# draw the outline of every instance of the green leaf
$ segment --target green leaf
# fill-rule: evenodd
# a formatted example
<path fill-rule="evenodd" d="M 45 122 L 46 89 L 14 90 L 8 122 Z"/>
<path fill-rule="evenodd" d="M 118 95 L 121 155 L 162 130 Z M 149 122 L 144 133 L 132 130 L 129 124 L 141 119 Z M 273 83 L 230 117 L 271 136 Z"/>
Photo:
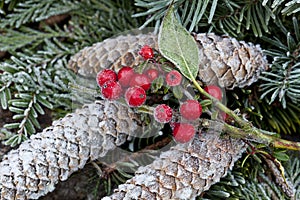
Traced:
<path fill-rule="evenodd" d="M 280 161 L 288 161 L 289 160 L 289 156 L 284 152 L 286 151 L 281 151 L 277 152 L 274 152 L 273 155 L 275 157 Z"/>
<path fill-rule="evenodd" d="M 178 86 L 174 86 L 172 89 L 172 91 L 176 99 L 181 99 L 183 96 L 183 91 L 182 87 Z"/>
<path fill-rule="evenodd" d="M 153 93 L 155 93 L 163 86 L 164 82 L 164 78 L 161 76 L 160 76 L 154 80 L 151 85 L 151 89 Z"/>
<path fill-rule="evenodd" d="M 173 7 L 170 7 L 161 25 L 159 34 L 158 39 L 158 43 L 160 52 L 165 58 L 169 59 L 172 63 L 176 65 L 176 66 L 184 76 L 190 80 L 194 80 L 198 73 L 200 61 L 198 54 L 199 54 L 197 45 L 191 34 L 183 27 L 175 17 Z"/>

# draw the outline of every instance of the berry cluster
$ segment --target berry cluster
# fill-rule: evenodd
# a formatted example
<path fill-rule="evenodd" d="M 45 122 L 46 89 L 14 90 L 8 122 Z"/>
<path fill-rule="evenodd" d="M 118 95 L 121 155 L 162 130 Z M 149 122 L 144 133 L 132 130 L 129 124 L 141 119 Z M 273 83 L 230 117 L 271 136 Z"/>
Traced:
<path fill-rule="evenodd" d="M 151 84 L 150 78 L 144 74 L 140 74 L 135 72 L 133 68 L 125 66 L 125 67 L 121 68 L 118 73 L 114 72 L 113 70 L 107 69 L 100 71 L 97 75 L 96 79 L 98 84 L 101 89 L 101 93 L 103 97 L 109 100 L 116 100 L 120 98 L 123 93 L 125 97 L 125 99 L 129 106 L 135 107 L 140 106 L 146 101 L 146 91 L 150 88 Z M 125 95 L 124 92 L 125 90 Z"/>
<path fill-rule="evenodd" d="M 194 136 L 195 134 L 195 130 L 194 126 L 190 123 L 189 122 L 196 120 L 201 116 L 202 112 L 202 107 L 200 103 L 198 101 L 194 100 L 186 100 L 180 107 L 179 112 L 186 122 L 176 123 L 172 124 L 173 132 L 174 139 L 179 142 L 182 143 L 190 141 Z M 154 110 L 154 116 L 155 120 L 161 123 L 167 123 L 171 121 L 172 117 L 173 110 L 169 106 L 164 104 L 159 104 L 161 105 L 156 106 Z"/>
<path fill-rule="evenodd" d="M 150 68 L 142 69 L 143 73 L 138 73 L 135 68 L 124 66 L 117 73 L 114 71 L 109 69 L 105 69 L 99 72 L 96 79 L 101 91 L 103 97 L 109 100 L 118 100 L 123 94 L 127 104 L 131 107 L 139 107 L 145 103 L 148 91 L 151 87 L 152 82 L 160 76 L 163 76 L 167 85 L 171 87 L 178 87 L 182 82 L 182 74 L 176 70 L 169 70 L 166 72 L 160 68 Z M 174 110 L 168 105 L 164 104 L 160 104 L 153 109 L 153 115 L 155 120 L 160 123 L 169 123 L 173 129 L 173 135 L 175 140 L 181 143 L 190 141 L 195 136 L 195 127 L 191 124 L 201 116 L 203 110 L 201 104 L 196 100 L 192 99 L 188 99 L 181 104 L 178 112 L 179 112 L 183 119 L 182 122 L 170 122 L 172 121 Z M 155 55 L 152 48 L 146 45 L 139 50 L 139 55 L 143 57 L 146 62 L 158 62 L 155 59 Z M 204 88 L 207 93 L 219 100 L 222 100 L 222 90 L 217 86 L 213 85 L 209 85 Z"/>

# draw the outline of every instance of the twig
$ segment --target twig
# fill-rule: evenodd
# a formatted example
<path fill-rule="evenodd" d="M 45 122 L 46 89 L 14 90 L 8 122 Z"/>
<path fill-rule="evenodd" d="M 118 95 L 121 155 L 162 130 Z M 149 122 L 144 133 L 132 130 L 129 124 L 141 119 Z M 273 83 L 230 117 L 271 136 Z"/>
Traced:
<path fill-rule="evenodd" d="M 300 151 L 300 142 L 296 142 L 290 141 L 262 133 L 262 130 L 255 128 L 257 127 L 253 127 L 250 129 L 246 129 L 246 130 L 228 124 L 224 122 L 218 121 L 214 121 L 206 119 L 201 119 L 201 126 L 205 128 L 222 127 L 222 131 L 226 132 L 226 133 L 230 134 L 231 137 L 240 138 L 241 138 L 272 146 L 276 148 L 281 148 Z"/>

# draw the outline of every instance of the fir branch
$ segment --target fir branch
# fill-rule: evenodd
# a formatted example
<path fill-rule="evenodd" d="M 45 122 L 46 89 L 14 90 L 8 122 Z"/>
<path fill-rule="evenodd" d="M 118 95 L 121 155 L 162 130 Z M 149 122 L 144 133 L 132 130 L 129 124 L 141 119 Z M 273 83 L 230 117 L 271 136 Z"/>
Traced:
<path fill-rule="evenodd" d="M 6 139 L 6 143 L 13 146 L 20 143 L 30 135 L 36 132 L 36 128 L 40 129 L 40 125 L 37 119 L 39 115 L 43 115 L 45 107 L 52 109 L 59 106 L 64 106 L 66 110 L 71 110 L 71 96 L 65 96 L 65 98 L 59 98 L 59 94 L 69 93 L 68 84 L 71 80 L 75 81 L 70 72 L 65 69 L 65 64 L 67 63 L 68 47 L 61 45 L 57 45 L 55 40 L 50 42 L 46 40 L 48 45 L 44 50 L 33 56 L 30 51 L 26 52 L 29 54 L 21 53 L 16 53 L 16 56 L 12 56 L 11 59 L 12 63 L 8 62 L 4 62 L 0 63 L 0 68 L 3 72 L 0 78 L 0 86 L 5 89 L 5 93 L 12 94 L 13 95 L 4 95 L 10 98 L 1 97 L 1 104 L 5 106 L 12 112 L 16 114 L 12 117 L 16 122 L 4 125 L 4 128 L 16 130 L 15 134 L 11 135 L 11 137 Z M 8 85 L 12 87 L 7 87 Z"/>
<path fill-rule="evenodd" d="M 32 49 L 36 48 L 38 45 L 42 45 L 43 39 L 60 38 L 64 38 L 65 42 L 74 44 L 77 51 L 85 46 L 102 40 L 115 34 L 138 27 L 140 23 L 138 19 L 131 19 L 130 16 L 136 11 L 132 4 L 124 3 L 123 1 L 109 2 L 103 0 L 99 1 L 91 1 L 73 2 L 70 10 L 65 14 L 69 14 L 71 18 L 62 28 L 55 25 L 52 27 L 45 25 L 39 27 L 31 26 L 30 29 L 26 23 L 16 29 L 13 24 L 9 26 L 5 23 L 7 21 L 4 20 L 0 22 L 0 26 L 7 26 L 0 36 L 1 43 L 0 46 L 0 50 L 5 51 L 13 52 L 17 49 L 20 49 L 26 46 Z M 53 7 L 61 7 L 60 1 L 53 0 Z M 43 7 L 43 2 L 37 1 L 41 4 L 36 3 L 34 7 Z M 40 13 L 45 15 L 39 17 L 48 19 L 47 13 Z M 27 10 L 20 10 L 20 14 L 25 15 Z"/>
<path fill-rule="evenodd" d="M 271 71 L 263 72 L 263 76 L 261 78 L 264 82 L 260 86 L 262 92 L 261 99 L 262 99 L 268 96 L 269 104 L 273 103 L 277 98 L 285 109 L 287 102 L 287 97 L 295 103 L 295 104 L 299 102 L 300 92 L 300 53 L 299 55 L 300 47 L 300 38 L 298 20 L 296 17 L 293 17 L 294 35 L 292 35 L 292 29 L 289 33 L 280 21 L 278 21 L 279 28 L 283 31 L 286 36 L 286 42 L 284 43 L 278 38 L 271 39 L 264 37 L 262 38 L 277 47 L 273 50 L 266 50 L 265 53 L 273 57 L 273 60 L 271 66 Z"/>
<path fill-rule="evenodd" d="M 248 29 L 252 32 L 255 37 L 260 37 L 269 32 L 269 23 L 271 19 L 275 19 L 277 10 L 272 8 L 271 2 L 251 1 L 229 1 L 225 0 L 203 1 L 196 1 L 180 0 L 174 2 L 174 8 L 176 15 L 183 26 L 187 28 L 189 32 L 193 31 L 198 32 L 208 32 L 212 31 L 218 33 L 224 33 L 234 37 L 244 38 Z M 173 1 L 165 0 L 153 2 L 146 0 L 135 0 L 135 5 L 149 10 L 134 14 L 132 17 L 149 16 L 145 23 L 140 27 L 143 28 L 152 22 L 155 22 L 155 27 L 157 31 L 165 12 Z"/>
<path fill-rule="evenodd" d="M 298 0 L 292 0 L 294 1 L 290 1 L 285 4 L 285 8 L 281 11 L 283 14 L 288 16 L 294 14 L 298 13 L 300 10 L 300 1 Z"/>
<path fill-rule="evenodd" d="M 197 30 L 196 26 L 204 16 L 209 16 L 209 20 L 207 17 L 207 22 L 210 22 L 214 15 L 215 9 L 217 5 L 216 0 L 212 1 L 192 1 L 180 0 L 174 2 L 174 11 L 181 22 L 189 31 Z M 156 33 L 160 25 L 161 21 L 165 14 L 167 9 L 173 2 L 169 0 L 157 1 L 155 2 L 147 0 L 135 0 L 135 5 L 140 7 L 147 8 L 147 11 L 134 14 L 132 17 L 151 16 L 146 21 L 140 28 L 142 29 L 152 22 L 156 20 L 155 27 Z M 209 8 L 211 9 L 211 13 L 208 12 Z"/>
<path fill-rule="evenodd" d="M 274 132 L 278 134 L 287 134 L 289 135 L 298 134 L 300 129 L 300 120 L 299 116 L 300 110 L 300 106 L 296 105 L 291 102 L 287 102 L 287 107 L 283 110 L 282 105 L 278 102 L 271 103 L 270 105 L 267 99 L 260 99 L 260 94 L 258 91 L 257 86 L 246 89 L 236 90 L 230 93 L 228 92 L 226 93 L 228 101 L 227 104 L 230 108 L 237 110 L 245 117 L 252 122 L 254 126 L 267 131 Z"/>
<path fill-rule="evenodd" d="M 70 21 L 68 22 L 69 32 L 69 36 L 72 41 L 74 45 L 78 46 L 77 51 L 78 51 L 84 47 L 103 40 L 104 39 L 128 30 L 136 29 L 141 24 L 143 19 L 133 19 L 129 17 L 135 12 L 136 12 L 136 8 L 133 6 L 133 2 L 124 2 L 123 0 L 111 1 L 102 0 L 94 1 L 88 0 L 86 1 L 81 1 L 79 5 L 79 9 L 75 10 L 70 13 L 71 17 Z"/>
<path fill-rule="evenodd" d="M 33 0 L 25 0 L 27 1 L 23 1 L 19 2 L 15 5 L 12 13 L 7 14 L 0 24 L 0 28 L 10 27 L 14 27 L 18 28 L 22 25 L 31 22 L 38 22 L 47 19 L 52 16 L 63 14 L 70 12 L 70 11 L 78 9 L 78 2 L 74 1 L 64 0 L 49 0 L 45 1 Z"/>
<path fill-rule="evenodd" d="M 30 45 L 31 47 L 32 48 L 37 46 L 44 42 L 45 39 L 49 39 L 55 37 L 65 37 L 66 33 L 58 29 L 54 30 L 55 29 L 47 29 L 52 31 L 46 32 L 45 32 L 27 27 L 23 26 L 18 29 L 19 30 L 8 29 L 2 34 L 0 34 L 0 38 L 1 42 L 0 47 L 0 51 L 8 51 L 13 53 L 15 50 Z"/>
<path fill-rule="evenodd" d="M 275 10 L 278 9 L 283 15 L 287 15 L 288 16 L 294 14 L 295 14 L 300 11 L 300 1 L 298 0 L 293 0 L 289 1 L 283 0 L 275 1 L 263 0 L 262 5 L 264 6 L 268 3 L 270 2 L 271 4 L 271 8 Z"/>
<path fill-rule="evenodd" d="M 19 1 L 20 0 L 7 0 L 5 1 L 1 1 L 0 6 L 0 14 L 6 14 L 6 12 L 9 12 L 13 10 L 13 9 Z"/>

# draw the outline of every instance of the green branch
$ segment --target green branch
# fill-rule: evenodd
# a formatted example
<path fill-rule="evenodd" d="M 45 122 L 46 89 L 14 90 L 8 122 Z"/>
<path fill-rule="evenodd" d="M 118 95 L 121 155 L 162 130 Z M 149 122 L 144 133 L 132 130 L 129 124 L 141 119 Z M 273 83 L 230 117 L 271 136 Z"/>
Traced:
<path fill-rule="evenodd" d="M 276 148 L 281 148 L 300 151 L 300 142 L 295 142 L 286 140 L 266 134 L 263 133 L 263 130 L 258 129 L 254 127 L 253 126 L 251 130 L 244 130 L 240 128 L 230 125 L 224 122 L 218 121 L 214 121 L 207 119 L 201 119 L 201 123 L 200 121 L 201 126 L 205 128 L 222 127 L 222 131 L 226 132 L 226 133 L 230 134 L 231 137 L 249 140 L 256 142 L 261 143 L 268 145 L 270 145 Z M 218 131 L 220 131 L 219 128 Z"/>
<path fill-rule="evenodd" d="M 247 139 L 273 146 L 273 147 L 277 148 L 281 148 L 300 151 L 300 142 L 295 142 L 286 140 L 276 137 L 269 135 L 263 133 L 263 130 L 258 129 L 255 127 L 253 127 L 251 123 L 242 119 L 235 113 L 223 104 L 220 101 L 209 94 L 202 88 L 201 87 L 195 79 L 191 80 L 195 86 L 201 94 L 208 98 L 212 100 L 213 103 L 217 108 L 226 113 L 234 119 L 234 121 L 242 128 L 238 128 L 230 125 L 226 123 L 222 124 L 224 125 L 224 131 L 228 133 L 230 133 L 230 135 L 234 137 Z M 203 126 L 207 123 L 202 123 Z"/>

